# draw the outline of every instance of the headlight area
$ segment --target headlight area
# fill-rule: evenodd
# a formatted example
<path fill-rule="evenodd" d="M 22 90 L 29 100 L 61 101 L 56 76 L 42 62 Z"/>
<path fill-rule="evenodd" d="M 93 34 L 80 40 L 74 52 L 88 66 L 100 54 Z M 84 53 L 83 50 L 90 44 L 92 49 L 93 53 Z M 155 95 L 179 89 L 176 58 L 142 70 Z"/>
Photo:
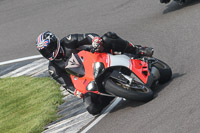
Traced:
<path fill-rule="evenodd" d="M 98 91 L 97 85 L 95 81 L 91 81 L 87 86 L 86 89 L 89 91 Z"/>
<path fill-rule="evenodd" d="M 94 67 L 93 74 L 95 78 L 102 72 L 106 69 L 105 68 L 104 64 L 100 62 L 96 62 L 94 65 Z"/>

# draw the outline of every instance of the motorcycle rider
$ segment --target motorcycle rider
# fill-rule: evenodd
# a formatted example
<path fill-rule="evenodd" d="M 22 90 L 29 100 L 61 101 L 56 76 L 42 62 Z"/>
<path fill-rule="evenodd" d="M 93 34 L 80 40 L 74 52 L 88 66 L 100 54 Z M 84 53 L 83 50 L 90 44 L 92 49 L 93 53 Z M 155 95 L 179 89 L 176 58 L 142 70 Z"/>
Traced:
<path fill-rule="evenodd" d="M 104 107 L 108 105 L 113 98 L 111 97 L 103 96 L 92 93 L 81 94 L 80 92 L 75 89 L 70 77 L 70 73 L 67 73 L 66 68 L 65 69 L 66 64 L 64 63 L 70 64 L 70 59 L 73 54 L 77 53 L 82 50 L 85 50 L 93 52 L 104 52 L 114 54 L 125 53 L 129 53 L 137 55 L 152 56 L 153 52 L 153 48 L 142 47 L 139 45 L 135 45 L 119 37 L 116 33 L 110 32 L 105 33 L 102 37 L 94 33 L 78 34 L 71 34 L 59 40 L 59 38 L 55 35 L 49 31 L 42 33 L 37 37 L 36 43 L 37 49 L 45 58 L 49 60 L 49 65 L 48 70 L 50 75 L 69 92 L 79 97 L 83 98 L 83 102 L 85 103 L 87 111 L 91 114 L 95 115 L 100 113 Z"/>

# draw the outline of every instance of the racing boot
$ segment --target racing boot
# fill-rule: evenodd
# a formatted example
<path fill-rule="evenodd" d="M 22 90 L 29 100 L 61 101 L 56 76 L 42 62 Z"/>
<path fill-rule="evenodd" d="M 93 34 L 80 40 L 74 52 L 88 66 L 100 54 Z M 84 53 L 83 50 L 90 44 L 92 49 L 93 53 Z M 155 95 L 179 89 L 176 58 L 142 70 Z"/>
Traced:
<path fill-rule="evenodd" d="M 86 109 L 89 113 L 93 115 L 97 115 L 100 114 L 103 109 L 115 98 L 111 97 L 103 96 L 93 93 L 86 93 L 83 97 L 83 101 L 86 107 Z"/>
<path fill-rule="evenodd" d="M 139 56 L 143 56 L 152 57 L 153 53 L 154 53 L 154 49 L 150 47 L 139 47 L 138 50 L 138 54 Z"/>
<path fill-rule="evenodd" d="M 176 1 L 179 5 L 183 5 L 186 1 L 187 0 L 173 0 Z"/>

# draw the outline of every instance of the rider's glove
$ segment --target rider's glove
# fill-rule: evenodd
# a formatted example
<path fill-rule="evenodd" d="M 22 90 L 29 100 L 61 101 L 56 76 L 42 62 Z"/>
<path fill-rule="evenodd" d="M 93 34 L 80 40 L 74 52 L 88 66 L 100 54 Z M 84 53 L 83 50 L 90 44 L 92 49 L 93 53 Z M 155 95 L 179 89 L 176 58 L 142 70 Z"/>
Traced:
<path fill-rule="evenodd" d="M 139 55 L 141 56 L 145 56 L 152 57 L 153 53 L 154 53 L 154 49 L 150 47 L 139 47 Z"/>
<path fill-rule="evenodd" d="M 102 39 L 99 37 L 94 37 L 92 41 L 92 45 L 94 49 L 95 52 L 100 50 L 101 45 L 102 43 Z"/>

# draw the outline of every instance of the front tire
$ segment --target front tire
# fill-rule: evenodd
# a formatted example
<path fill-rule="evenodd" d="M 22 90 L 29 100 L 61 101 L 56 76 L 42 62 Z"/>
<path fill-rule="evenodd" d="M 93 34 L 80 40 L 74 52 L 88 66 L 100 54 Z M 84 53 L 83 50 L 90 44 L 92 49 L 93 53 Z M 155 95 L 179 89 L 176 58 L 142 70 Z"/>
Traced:
<path fill-rule="evenodd" d="M 124 87 L 122 86 L 124 85 L 121 85 L 112 79 L 110 78 L 106 80 L 104 84 L 105 90 L 107 93 L 112 94 L 116 96 L 125 98 L 129 100 L 140 101 L 144 102 L 149 101 L 152 99 L 153 99 L 153 91 L 147 87 L 145 85 L 145 88 L 146 92 L 145 90 L 144 92 L 136 90 L 132 88 L 128 89 Z"/>

